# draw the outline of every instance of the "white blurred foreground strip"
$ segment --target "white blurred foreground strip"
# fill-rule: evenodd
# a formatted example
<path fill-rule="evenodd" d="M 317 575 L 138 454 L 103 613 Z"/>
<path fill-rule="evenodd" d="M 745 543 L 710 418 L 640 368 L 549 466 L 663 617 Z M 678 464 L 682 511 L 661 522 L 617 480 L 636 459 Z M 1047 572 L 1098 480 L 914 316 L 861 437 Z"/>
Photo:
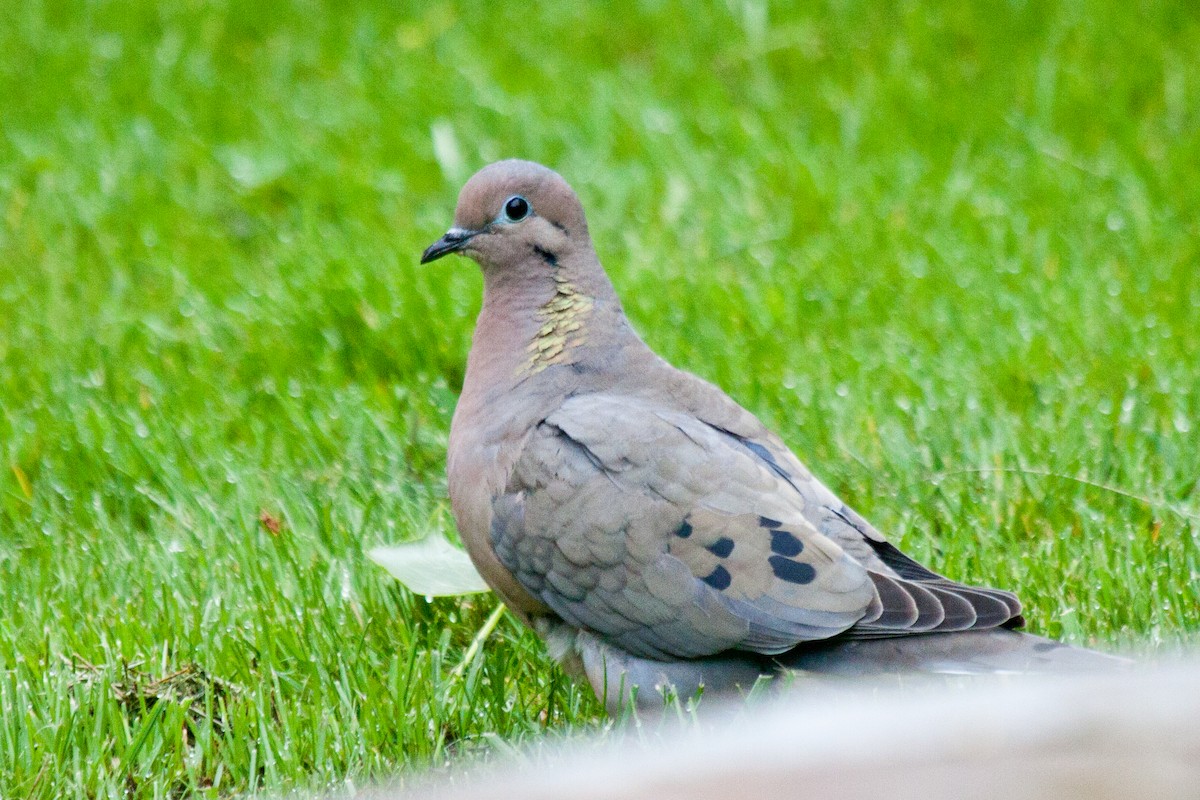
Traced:
<path fill-rule="evenodd" d="M 655 800 L 771 800 L 786 798 L 840 798 L 962 800 L 977 798 L 1095 800 L 1200 798 L 1200 659 L 1167 666 L 1103 675 L 976 679 L 959 686 L 932 685 L 900 690 L 867 684 L 832 691 L 803 685 L 789 694 L 744 710 L 705 716 L 691 727 L 647 735 L 644 729 L 603 745 L 581 740 L 513 762 L 461 773 L 443 773 L 403 790 L 374 789 L 359 796 L 400 800 L 475 800 L 497 798 L 528 800 L 597 800 L 615 798 Z"/>

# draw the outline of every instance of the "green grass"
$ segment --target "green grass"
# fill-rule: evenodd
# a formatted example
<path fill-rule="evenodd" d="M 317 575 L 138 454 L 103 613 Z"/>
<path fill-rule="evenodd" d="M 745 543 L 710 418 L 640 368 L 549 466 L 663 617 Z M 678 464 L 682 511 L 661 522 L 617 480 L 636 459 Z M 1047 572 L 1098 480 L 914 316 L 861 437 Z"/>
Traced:
<path fill-rule="evenodd" d="M 547 662 L 536 639 L 507 618 L 463 681 L 451 674 L 492 604 L 413 598 L 363 557 L 364 548 L 449 526 L 443 473 L 446 436 L 480 296 L 479 275 L 467 261 L 417 266 L 418 253 L 448 226 L 459 184 L 486 161 L 517 154 L 556 166 L 582 193 L 598 248 L 639 330 L 666 358 L 716 381 L 776 428 L 824 479 L 914 555 L 957 578 L 1017 589 L 1033 629 L 1079 642 L 1137 641 L 1152 649 L 1185 640 L 1200 624 L 1200 64 L 1200 18 L 1193 3 L 826 3 L 791 8 L 647 1 L 626 14 L 574 3 L 391 4 L 7 3 L 0 11 L 0 617 L 0 798 L 213 795 L 331 785 L 444 763 L 457 755 L 602 723 L 598 704 Z"/>

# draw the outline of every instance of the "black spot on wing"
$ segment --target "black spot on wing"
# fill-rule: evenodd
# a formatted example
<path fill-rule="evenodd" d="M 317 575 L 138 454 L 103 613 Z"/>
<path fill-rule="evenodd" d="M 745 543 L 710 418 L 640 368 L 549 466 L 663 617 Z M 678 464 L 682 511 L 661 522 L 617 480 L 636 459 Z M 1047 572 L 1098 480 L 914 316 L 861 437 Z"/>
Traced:
<path fill-rule="evenodd" d="M 552 267 L 558 267 L 558 258 L 554 253 L 535 244 L 533 247 L 534 252 L 547 264 Z"/>
<path fill-rule="evenodd" d="M 687 538 L 691 536 L 693 531 L 693 526 L 685 519 L 676 530 L 675 535 L 681 538 Z"/>
<path fill-rule="evenodd" d="M 729 587 L 731 583 L 731 574 L 722 566 L 718 565 L 710 574 L 702 579 L 707 584 L 718 590 L 723 590 Z"/>
<path fill-rule="evenodd" d="M 807 584 L 813 581 L 816 575 L 816 571 L 811 565 L 789 559 L 775 554 L 768 559 L 775 576 L 782 580 L 797 584 Z"/>
<path fill-rule="evenodd" d="M 779 521 L 765 516 L 759 516 L 759 526 L 766 528 L 778 528 L 783 524 Z"/>
<path fill-rule="evenodd" d="M 771 548 L 772 552 L 781 556 L 789 557 L 793 557 L 800 554 L 804 550 L 804 545 L 798 538 L 788 531 L 782 530 L 771 530 Z"/>
<path fill-rule="evenodd" d="M 722 558 L 728 557 L 734 549 L 735 544 L 732 538 L 726 537 L 722 537 L 706 548 L 708 550 L 715 555 Z"/>

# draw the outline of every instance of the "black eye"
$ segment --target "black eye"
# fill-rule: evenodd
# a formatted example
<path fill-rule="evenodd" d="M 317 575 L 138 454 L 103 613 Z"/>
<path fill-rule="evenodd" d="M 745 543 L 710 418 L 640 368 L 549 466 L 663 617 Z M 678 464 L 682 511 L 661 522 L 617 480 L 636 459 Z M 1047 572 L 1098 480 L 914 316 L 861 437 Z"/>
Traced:
<path fill-rule="evenodd" d="M 525 218 L 530 213 L 530 205 L 526 199 L 518 195 L 508 198 L 504 205 L 504 213 L 507 219 L 514 222 Z"/>

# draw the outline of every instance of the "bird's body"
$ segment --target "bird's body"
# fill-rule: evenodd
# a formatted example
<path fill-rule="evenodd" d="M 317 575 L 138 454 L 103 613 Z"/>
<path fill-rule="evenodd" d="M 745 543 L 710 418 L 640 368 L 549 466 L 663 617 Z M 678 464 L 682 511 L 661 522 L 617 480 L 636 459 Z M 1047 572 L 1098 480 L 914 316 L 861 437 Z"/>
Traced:
<path fill-rule="evenodd" d="M 424 261 L 460 250 L 481 263 L 485 282 L 484 299 L 451 432 L 448 460 L 449 491 L 459 531 L 480 573 L 519 617 L 540 632 L 558 659 L 587 675 L 598 694 L 622 700 L 637 685 L 644 701 L 650 687 L 670 682 L 682 691 L 743 686 L 783 665 L 822 669 L 953 668 L 969 662 L 985 669 L 989 653 L 1002 652 L 1007 664 L 1047 661 L 1063 646 L 1006 630 L 1021 623 L 1019 602 L 1009 592 L 956 584 L 906 557 L 813 476 L 776 435 L 714 385 L 662 361 L 634 332 L 592 247 L 581 205 L 558 174 L 530 162 L 507 161 L 483 169 L 464 186 L 451 232 L 425 252 Z"/>

